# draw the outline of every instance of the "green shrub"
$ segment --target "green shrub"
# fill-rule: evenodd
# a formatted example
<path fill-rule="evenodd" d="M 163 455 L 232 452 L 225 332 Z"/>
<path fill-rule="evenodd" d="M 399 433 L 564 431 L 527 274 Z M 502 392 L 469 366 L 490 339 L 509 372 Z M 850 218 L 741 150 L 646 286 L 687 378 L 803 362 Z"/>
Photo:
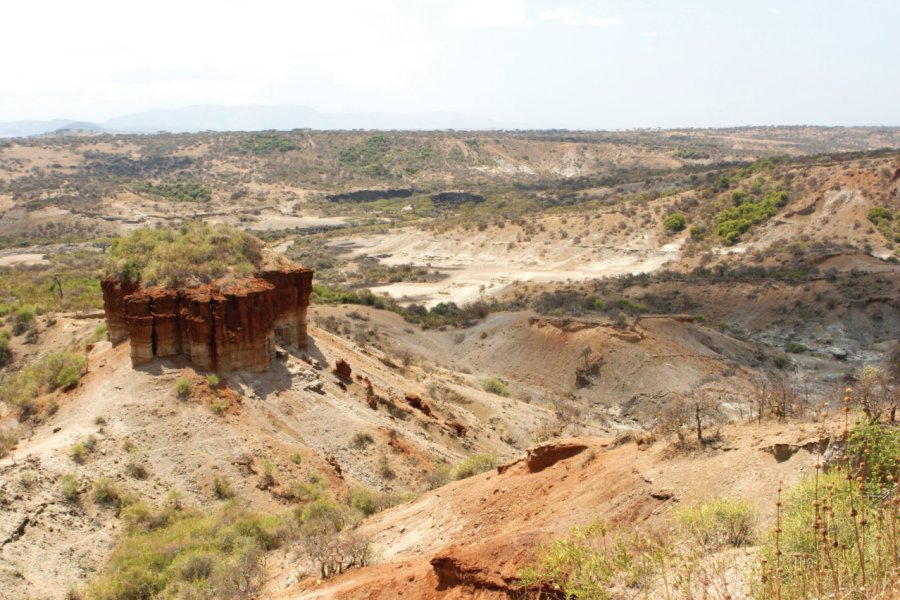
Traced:
<path fill-rule="evenodd" d="M 109 274 L 122 280 L 139 281 L 145 286 L 156 285 L 175 287 L 193 282 L 205 283 L 227 276 L 244 277 L 252 274 L 262 262 L 262 242 L 250 234 L 224 225 L 210 225 L 203 223 L 184 224 L 178 229 L 136 229 L 126 236 L 115 239 L 110 246 L 105 268 Z"/>
<path fill-rule="evenodd" d="M 236 493 L 229 479 L 223 476 L 224 477 L 215 476 L 213 482 L 213 490 L 216 497 L 223 500 L 234 498 Z"/>
<path fill-rule="evenodd" d="M 97 600 L 145 600 L 151 598 L 232 598 L 257 597 L 264 575 L 263 564 L 264 552 L 280 547 L 288 536 L 283 517 L 254 513 L 231 501 L 211 512 L 167 510 L 153 516 L 143 507 L 132 515 L 127 510 L 129 528 L 113 550 L 102 572 L 90 585 L 90 597 Z"/>
<path fill-rule="evenodd" d="M 691 238 L 695 240 L 701 240 L 705 238 L 706 234 L 706 227 L 702 225 L 692 225 L 689 230 Z"/>
<path fill-rule="evenodd" d="M 187 378 L 181 377 L 176 382 L 176 394 L 179 399 L 186 399 L 190 395 L 191 389 L 191 383 Z"/>
<path fill-rule="evenodd" d="M 591 310 L 600 311 L 604 310 L 605 306 L 605 302 L 600 298 L 594 297 L 595 298 L 590 298 L 589 303 L 589 307 Z"/>
<path fill-rule="evenodd" d="M 854 464 L 860 465 L 864 462 L 866 466 L 866 473 L 867 479 L 876 485 L 890 485 L 890 478 L 897 482 L 900 468 L 900 428 L 885 423 L 864 421 L 857 424 L 852 431 L 848 440 L 849 451 Z"/>
<path fill-rule="evenodd" d="M 790 361 L 787 356 L 782 354 L 774 356 L 773 361 L 777 368 L 782 370 L 786 368 L 790 365 Z"/>
<path fill-rule="evenodd" d="M 880 221 L 888 221 L 892 220 L 892 216 L 890 210 L 884 207 L 874 207 L 869 210 L 867 216 L 870 221 L 875 224 L 879 224 Z"/>
<path fill-rule="evenodd" d="M 85 445 L 81 442 L 77 442 L 70 447 L 69 454 L 73 461 L 80 464 L 84 462 L 87 452 Z"/>
<path fill-rule="evenodd" d="M 18 442 L 18 431 L 14 429 L 2 429 L 0 432 L 0 458 L 7 456 L 11 450 L 15 447 Z"/>
<path fill-rule="evenodd" d="M 600 518 L 586 527 L 575 527 L 564 537 L 553 540 L 538 549 L 536 561 L 521 568 L 519 585 L 523 598 L 588 598 L 596 600 L 610 600 L 623 597 L 616 589 L 635 588 L 634 597 L 645 597 L 659 581 L 657 576 L 667 571 L 668 549 L 656 542 L 636 535 L 626 536 L 613 532 Z"/>
<path fill-rule="evenodd" d="M 340 531 L 350 522 L 350 517 L 345 508 L 327 499 L 321 498 L 308 503 L 297 512 L 297 516 L 301 524 L 308 533 L 318 533 L 330 531 Z"/>
<path fill-rule="evenodd" d="M 760 553 L 760 570 L 762 575 L 754 589 L 754 597 L 763 600 L 779 596 L 784 600 L 804 600 L 815 597 L 831 598 L 892 597 L 884 594 L 897 579 L 892 565 L 897 565 L 897 550 L 900 546 L 897 527 L 900 510 L 898 503 L 873 501 L 878 495 L 878 486 L 873 482 L 846 476 L 847 468 L 839 463 L 832 471 L 807 478 L 786 491 L 781 500 L 778 528 L 770 532 Z M 864 573 L 867 583 L 865 596 L 857 595 L 862 585 Z"/>
<path fill-rule="evenodd" d="M 482 381 L 482 386 L 484 390 L 490 393 L 504 397 L 510 397 L 510 392 L 506 383 L 497 378 L 488 378 Z"/>
<path fill-rule="evenodd" d="M 4 366 L 10 362 L 12 357 L 12 353 L 9 347 L 10 333 L 6 329 L 0 330 L 0 367 Z"/>
<path fill-rule="evenodd" d="M 68 502 L 73 503 L 78 500 L 78 493 L 80 485 L 76 475 L 69 473 L 61 477 L 59 485 L 60 493 L 64 500 Z"/>
<path fill-rule="evenodd" d="M 350 506 L 366 516 L 374 514 L 382 509 L 382 503 L 381 494 L 370 489 L 360 486 L 355 486 L 350 489 L 347 497 L 347 501 Z"/>
<path fill-rule="evenodd" d="M 696 506 L 679 508 L 675 513 L 675 520 L 682 532 L 694 539 L 696 542 L 709 549 L 714 549 L 726 546 L 741 547 L 752 543 L 755 532 L 757 518 L 754 506 L 745 500 L 713 499 Z"/>
<path fill-rule="evenodd" d="M 212 402 L 210 406 L 211 410 L 216 416 L 220 416 L 224 414 L 228 409 L 230 405 L 227 401 L 221 401 L 217 400 Z"/>
<path fill-rule="evenodd" d="M 741 196 L 740 203 L 733 207 L 724 209 L 716 217 L 716 233 L 729 245 L 733 244 L 754 225 L 766 221 L 773 216 L 783 207 L 787 204 L 789 197 L 786 191 L 779 190 L 768 192 L 762 199 L 756 199 L 751 196 Z M 734 203 L 734 195 L 732 195 L 732 203 Z"/>
<path fill-rule="evenodd" d="M 666 232 L 672 234 L 684 230 L 686 225 L 686 219 L 684 214 L 679 211 L 668 216 L 663 222 L 663 226 Z"/>
<path fill-rule="evenodd" d="M 24 325 L 34 322 L 36 315 L 36 309 L 32 306 L 20 306 L 14 311 L 13 318 L 15 323 Z"/>
<path fill-rule="evenodd" d="M 291 139 L 283 135 L 271 133 L 254 133 L 242 136 L 238 144 L 239 151 L 248 154 L 260 155 L 269 154 L 276 152 L 285 152 L 296 149 L 296 146 Z"/>
<path fill-rule="evenodd" d="M 36 362 L 7 377 L 0 386 L 0 399 L 19 411 L 21 418 L 27 417 L 36 410 L 37 400 L 43 393 L 48 393 L 60 388 L 64 389 L 75 385 L 86 370 L 87 360 L 84 355 L 63 350 L 48 355 Z"/>
<path fill-rule="evenodd" d="M 328 490 L 326 486 L 325 480 L 318 472 L 314 471 L 308 476 L 306 481 L 296 481 L 290 488 L 290 497 L 299 502 L 310 502 L 324 498 Z"/>
<path fill-rule="evenodd" d="M 220 381 L 219 377 L 215 374 L 213 373 L 214 374 L 209 374 L 206 378 L 207 382 L 210 387 L 216 387 L 219 385 Z"/>
<path fill-rule="evenodd" d="M 93 489 L 93 499 L 98 504 L 106 506 L 118 506 L 122 501 L 122 493 L 114 481 L 107 477 L 103 477 L 94 482 Z"/>
<path fill-rule="evenodd" d="M 302 455 L 298 452 L 293 452 L 290 457 L 291 462 L 298 465 L 302 463 Z"/>
<path fill-rule="evenodd" d="M 164 182 L 157 184 L 146 182 L 142 182 L 133 186 L 133 190 L 138 193 L 180 202 L 209 202 L 212 198 L 211 188 L 195 181 L 185 180 L 177 180 L 172 182 Z"/>
<path fill-rule="evenodd" d="M 494 468 L 497 463 L 497 456 L 489 454 L 476 454 L 466 459 L 457 466 L 454 471 L 454 479 L 459 480 L 467 478 Z"/>
<path fill-rule="evenodd" d="M 108 326 L 104 323 L 99 326 L 93 331 L 89 337 L 85 339 L 84 344 L 85 347 L 90 346 L 98 342 L 108 340 Z"/>
<path fill-rule="evenodd" d="M 628 298 L 620 298 L 615 303 L 618 308 L 630 315 L 641 314 L 647 312 L 647 306 L 643 303 L 632 300 Z"/>
<path fill-rule="evenodd" d="M 804 344 L 797 342 L 790 342 L 786 347 L 786 351 L 789 353 L 805 353 L 808 349 Z"/>

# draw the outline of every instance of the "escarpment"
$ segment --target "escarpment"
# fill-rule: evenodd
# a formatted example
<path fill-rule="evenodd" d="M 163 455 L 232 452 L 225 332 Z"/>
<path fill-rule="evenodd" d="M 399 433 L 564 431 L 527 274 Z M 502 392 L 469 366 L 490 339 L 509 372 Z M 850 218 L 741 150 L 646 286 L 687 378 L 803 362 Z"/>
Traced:
<path fill-rule="evenodd" d="M 115 343 L 130 339 L 132 364 L 138 366 L 160 358 L 186 356 L 196 368 L 218 371 L 248 370 L 262 373 L 268 370 L 274 357 L 275 338 L 286 345 L 305 346 L 307 342 L 306 315 L 312 284 L 312 270 L 297 266 L 288 266 L 261 271 L 258 277 L 234 280 L 223 280 L 191 288 L 170 289 L 157 287 L 144 288 L 137 284 L 105 279 L 102 283 L 105 311 L 111 340 Z"/>

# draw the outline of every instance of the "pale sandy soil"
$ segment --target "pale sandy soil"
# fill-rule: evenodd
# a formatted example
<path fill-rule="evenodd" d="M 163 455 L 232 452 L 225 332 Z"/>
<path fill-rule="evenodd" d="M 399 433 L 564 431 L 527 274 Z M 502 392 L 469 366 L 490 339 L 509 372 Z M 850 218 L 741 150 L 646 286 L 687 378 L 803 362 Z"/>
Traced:
<path fill-rule="evenodd" d="M 397 229 L 385 234 L 349 238 L 341 241 L 353 249 L 350 255 L 371 255 L 390 265 L 411 264 L 437 270 L 447 276 L 442 281 L 425 283 L 402 282 L 372 288 L 375 292 L 432 306 L 440 302 L 464 304 L 499 293 L 515 282 L 548 282 L 581 281 L 633 273 L 651 272 L 680 257 L 685 236 L 669 238 L 650 228 L 626 233 L 612 227 L 622 219 L 616 214 L 606 214 L 586 223 L 579 218 L 564 224 L 554 217 L 535 220 L 545 226 L 545 231 L 524 242 L 522 228 L 512 224 L 482 232 L 455 230 L 447 232 L 420 231 L 414 228 Z M 552 239 L 565 229 L 566 239 Z"/>
<path fill-rule="evenodd" d="M 256 217 L 256 220 L 246 225 L 246 229 L 257 231 L 283 230 L 296 228 L 329 227 L 337 227 L 346 224 L 348 218 L 342 217 L 297 216 L 278 214 L 264 213 Z"/>
<path fill-rule="evenodd" d="M 46 255 L 42 253 L 24 253 L 0 257 L 0 267 L 19 266 L 29 266 L 50 264 L 50 261 L 45 258 Z"/>

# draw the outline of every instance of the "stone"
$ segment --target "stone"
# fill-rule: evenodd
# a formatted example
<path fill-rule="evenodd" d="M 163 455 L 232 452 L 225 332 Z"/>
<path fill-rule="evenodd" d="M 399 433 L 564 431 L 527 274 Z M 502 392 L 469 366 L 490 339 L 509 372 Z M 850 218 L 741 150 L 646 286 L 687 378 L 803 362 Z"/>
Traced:
<path fill-rule="evenodd" d="M 307 340 L 306 312 L 312 287 L 312 270 L 295 265 L 263 271 L 260 277 L 222 280 L 197 287 L 172 289 L 153 287 L 145 289 L 138 284 L 127 284 L 108 279 L 102 281 L 104 308 L 111 339 L 114 344 L 130 338 L 132 365 L 139 366 L 159 358 L 186 356 L 195 367 L 216 371 L 246 370 L 260 372 L 268 371 L 275 356 L 275 338 L 280 336 L 284 343 L 296 346 L 305 345 Z"/>

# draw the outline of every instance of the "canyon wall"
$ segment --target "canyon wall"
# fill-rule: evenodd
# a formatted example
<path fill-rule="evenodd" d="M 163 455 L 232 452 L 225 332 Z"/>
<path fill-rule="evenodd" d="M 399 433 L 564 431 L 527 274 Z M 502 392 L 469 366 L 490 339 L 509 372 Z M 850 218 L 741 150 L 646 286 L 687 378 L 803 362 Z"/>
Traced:
<path fill-rule="evenodd" d="M 102 282 L 104 304 L 111 340 L 116 343 L 130 338 L 132 363 L 137 366 L 162 358 L 184 355 L 198 368 L 216 371 L 230 371 L 242 369 L 258 372 L 268 371 L 273 359 L 276 336 L 284 345 L 305 346 L 307 342 L 306 315 L 312 284 L 312 270 L 297 266 L 289 266 L 265 270 L 257 277 L 239 280 L 225 280 L 189 289 L 144 288 L 107 279 Z"/>

